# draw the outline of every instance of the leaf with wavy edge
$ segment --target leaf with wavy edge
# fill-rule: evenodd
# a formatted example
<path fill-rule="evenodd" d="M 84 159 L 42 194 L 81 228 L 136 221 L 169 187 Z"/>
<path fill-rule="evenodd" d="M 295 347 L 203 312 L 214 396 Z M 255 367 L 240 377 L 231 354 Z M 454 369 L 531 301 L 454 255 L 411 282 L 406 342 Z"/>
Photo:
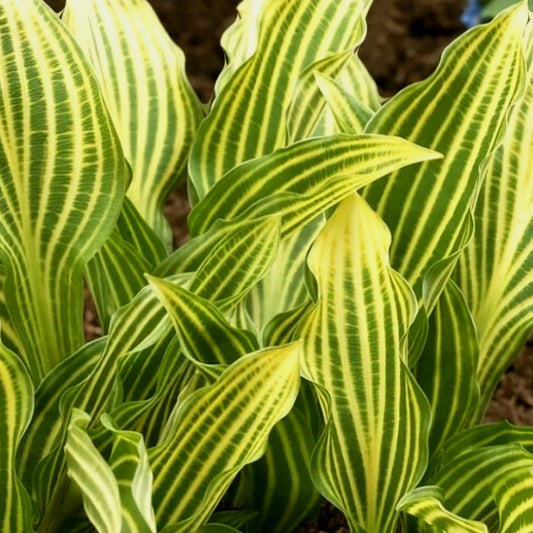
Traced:
<path fill-rule="evenodd" d="M 202 114 L 201 106 L 186 76 L 184 54 L 168 35 L 147 0 L 68 0 L 62 18 L 92 63 L 126 155 L 133 169 L 133 178 L 127 194 L 144 218 L 166 244 L 170 246 L 171 232 L 162 210 L 167 195 L 184 179 L 188 153 Z"/>
<path fill-rule="evenodd" d="M 292 99 L 298 78 L 304 70 L 312 64 L 331 55 L 349 50 L 361 37 L 361 17 L 365 12 L 365 4 L 359 0 L 339 0 L 334 3 L 322 0 L 309 0 L 305 2 L 294 2 L 290 0 L 269 0 L 252 4 L 261 8 L 254 13 L 255 20 L 247 23 L 252 35 L 254 53 L 232 73 L 230 79 L 225 75 L 225 82 L 209 114 L 200 126 L 191 153 L 189 164 L 193 200 L 201 199 L 230 169 L 244 161 L 269 153 L 285 144 L 286 138 L 286 112 Z M 256 35 L 257 27 L 261 31 Z"/>
<path fill-rule="evenodd" d="M 34 403 L 32 382 L 27 370 L 19 357 L 0 343 L 0 433 L 2 437 L 0 441 L 0 530 L 12 533 L 26 533 L 32 530 L 32 504 L 30 498 L 17 474 L 16 454 L 21 440 L 31 420 Z"/>
<path fill-rule="evenodd" d="M 487 526 L 481 522 L 465 519 L 447 510 L 443 502 L 444 498 L 443 492 L 438 486 L 424 486 L 415 489 L 405 495 L 398 504 L 397 509 L 401 511 L 417 517 L 423 522 L 433 527 L 441 533 L 488 533 Z"/>
<path fill-rule="evenodd" d="M 237 473 L 244 465 L 257 459 L 263 454 L 268 435 L 276 422 L 288 414 L 295 400 L 299 387 L 299 359 L 301 355 L 301 344 L 295 343 L 286 346 L 253 353 L 241 358 L 230 366 L 215 383 L 192 394 L 179 408 L 166 441 L 151 451 L 149 455 L 154 475 L 153 500 L 158 528 L 164 531 L 168 525 L 170 531 L 195 532 L 205 522 Z"/>
<path fill-rule="evenodd" d="M 459 262 L 456 278 L 472 311 L 478 332 L 480 351 L 478 374 L 482 394 L 479 409 L 472 416 L 472 422 L 480 421 L 499 379 L 523 346 L 533 325 L 533 278 L 530 274 L 533 270 L 533 129 L 533 23 L 530 21 L 524 42 L 527 65 L 526 93 L 510 115 L 502 145 L 491 158 L 486 167 L 486 180 L 480 193 L 475 212 L 476 231 L 473 239 Z"/>
<path fill-rule="evenodd" d="M 479 385 L 476 378 L 479 352 L 475 326 L 461 291 L 451 279 L 447 284 L 429 319 L 429 330 L 427 340 L 415 370 L 416 379 L 428 398 L 432 407 L 432 422 L 430 436 L 430 449 L 432 453 L 447 439 L 469 425 L 472 414 L 477 410 L 479 399 Z"/>
<path fill-rule="evenodd" d="M 339 133 L 352 134 L 361 134 L 374 112 L 360 100 L 355 97 L 342 88 L 334 79 L 321 73 L 316 73 L 315 76 L 316 83 L 327 103 L 329 112 L 333 115 Z"/>
<path fill-rule="evenodd" d="M 113 432 L 114 440 L 113 450 L 108 464 L 93 444 L 87 432 L 90 416 L 82 411 L 74 409 L 71 416 L 65 450 L 69 476 L 73 479 L 81 491 L 87 515 L 99 533 L 156 533 L 155 522 L 151 502 L 152 477 L 145 448 L 141 436 L 135 432 L 118 431 L 108 419 L 104 420 L 105 426 Z"/>
<path fill-rule="evenodd" d="M 149 282 L 156 290 L 159 299 L 164 306 L 171 319 L 185 354 L 196 366 L 210 377 L 216 379 L 225 368 L 240 357 L 259 349 L 257 338 L 249 331 L 232 327 L 218 309 L 206 299 L 194 294 L 186 289 L 157 278 L 149 277 Z"/>
<path fill-rule="evenodd" d="M 505 473 L 500 479 L 496 480 L 492 489 L 492 493 L 498 507 L 499 515 L 499 533 L 529 533 L 533 528 L 533 467 L 528 468 L 516 468 Z"/>
<path fill-rule="evenodd" d="M 242 216 L 250 218 L 273 213 L 282 215 L 282 237 L 286 236 L 306 222 L 313 219 L 354 191 L 394 170 L 407 165 L 440 158 L 440 154 L 412 144 L 400 138 L 377 135 L 338 135 L 330 137 L 308 139 L 278 150 L 268 155 L 239 165 L 226 174 L 193 209 L 188 220 L 190 231 L 194 235 L 204 232 L 218 219 L 230 220 Z"/>
<path fill-rule="evenodd" d="M 208 246 L 204 240 L 198 248 L 193 247 L 194 255 L 192 261 L 198 263 L 197 270 L 194 274 L 180 274 L 169 279 L 177 283 L 186 283 L 189 290 L 208 298 L 218 299 L 217 304 L 223 309 L 229 309 L 245 297 L 251 288 L 265 273 L 275 256 L 279 239 L 279 218 L 274 216 L 250 221 L 243 221 L 231 226 L 233 231 L 216 233 L 221 238 L 210 240 Z M 172 327 L 163 307 L 156 297 L 152 288 L 148 287 L 141 290 L 131 304 L 120 309 L 113 318 L 105 350 L 90 376 L 78 386 L 68 390 L 62 401 L 63 413 L 66 417 L 73 406 L 89 412 L 94 421 L 102 412 L 109 400 L 117 375 L 117 366 L 129 355 L 153 345 L 168 332 L 172 332 Z M 49 503 L 47 513 L 43 518 L 43 522 L 53 522 L 56 498 L 61 500 L 64 480 L 61 455 L 56 453 L 50 460 L 42 476 L 46 494 L 45 501 Z M 152 373 L 146 377 L 146 383 L 157 382 L 157 376 Z"/>
<path fill-rule="evenodd" d="M 385 225 L 359 196 L 354 194 L 344 200 L 331 217 L 310 252 L 308 263 L 318 287 L 317 302 L 302 322 L 297 335 L 304 340 L 303 374 L 317 387 L 327 425 L 314 452 L 312 462 L 312 478 L 322 494 L 344 512 L 353 531 L 376 531 L 387 533 L 395 531 L 398 515 L 394 508 L 403 494 L 414 487 L 424 472 L 428 457 L 427 442 L 430 418 L 429 404 L 403 362 L 404 339 L 416 312 L 416 302 L 413 292 L 405 280 L 389 267 L 388 258 L 390 235 Z"/>
<path fill-rule="evenodd" d="M 435 73 L 426 80 L 408 87 L 392 98 L 372 117 L 364 132 L 398 135 L 444 154 L 444 159 L 399 170 L 386 179 L 372 184 L 364 190 L 364 197 L 382 217 L 392 232 L 391 263 L 412 285 L 418 297 L 423 298 L 426 309 L 430 312 L 447 280 L 460 252 L 468 242 L 471 213 L 483 178 L 483 163 L 502 137 L 502 130 L 511 107 L 517 101 L 524 86 L 522 39 L 527 19 L 527 9 L 522 3 L 484 26 L 479 26 L 465 33 L 447 48 Z M 432 267 L 434 278 L 423 287 L 424 279 Z"/>
<path fill-rule="evenodd" d="M 0 4 L 1 60 L 2 91 L 0 95 L 1 118 L 0 127 L 0 255 L 7 274 L 4 290 L 11 323 L 25 348 L 21 354 L 31 372 L 34 382 L 38 383 L 50 369 L 76 350 L 83 342 L 82 316 L 83 304 L 82 276 L 84 265 L 98 249 L 110 233 L 119 213 L 129 173 L 120 145 L 91 68 L 71 35 L 50 8 L 39 0 L 5 0 Z"/>

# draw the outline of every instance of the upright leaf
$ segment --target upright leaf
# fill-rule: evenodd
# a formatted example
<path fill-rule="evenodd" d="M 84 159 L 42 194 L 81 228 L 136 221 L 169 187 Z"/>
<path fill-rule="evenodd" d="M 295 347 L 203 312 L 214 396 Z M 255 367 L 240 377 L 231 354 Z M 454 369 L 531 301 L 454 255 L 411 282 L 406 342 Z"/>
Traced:
<path fill-rule="evenodd" d="M 428 457 L 427 443 L 430 415 L 428 403 L 404 363 L 406 357 L 404 339 L 416 311 L 416 303 L 411 288 L 388 264 L 389 233 L 384 224 L 360 197 L 352 195 L 341 203 L 317 239 L 308 259 L 310 269 L 318 285 L 318 298 L 315 305 L 303 321 L 299 333 L 304 341 L 304 375 L 314 383 L 322 397 L 322 408 L 328 424 L 314 452 L 312 464 L 312 477 L 322 494 L 344 512 L 353 531 L 371 533 L 390 533 L 395 531 L 398 518 L 396 505 L 403 494 L 413 488 L 424 472 Z"/>
<path fill-rule="evenodd" d="M 252 32 L 246 32 L 254 42 L 250 48 L 255 51 L 247 61 L 241 62 L 250 52 L 239 53 L 241 63 L 230 77 L 226 76 L 223 86 L 208 117 L 202 122 L 192 149 L 189 167 L 194 199 L 201 199 L 214 184 L 228 171 L 241 162 L 269 153 L 285 144 L 287 117 L 286 112 L 293 97 L 296 82 L 301 73 L 312 64 L 333 54 L 353 48 L 361 38 L 361 17 L 368 2 L 357 0 L 340 0 L 336 2 L 325 0 L 311 0 L 304 2 L 293 2 L 289 0 L 269 0 L 261 2 L 247 2 L 248 6 L 260 8 L 254 11 L 257 20 L 247 23 Z"/>
<path fill-rule="evenodd" d="M 16 453 L 20 442 L 30 422 L 33 408 L 33 389 L 30 377 L 19 357 L 0 343 L 0 433 L 1 437 L 0 442 L 0 529 L 7 532 L 20 533 L 26 533 L 32 530 L 32 504 L 29 496 L 17 475 Z"/>
<path fill-rule="evenodd" d="M 108 465 L 95 447 L 87 433 L 86 427 L 90 420 L 89 415 L 74 409 L 69 427 L 69 433 L 65 447 L 69 474 L 81 490 L 87 515 L 99 533 L 155 533 L 155 522 L 151 505 L 151 485 L 152 479 L 145 448 L 140 435 L 133 432 L 117 431 L 107 418 L 104 423 L 114 433 L 114 445 Z"/>
<path fill-rule="evenodd" d="M 481 419 L 498 380 L 525 342 L 533 324 L 533 279 L 530 274 L 533 269 L 533 32 L 531 21 L 525 40 L 527 67 L 526 92 L 510 116 L 502 145 L 487 164 L 487 179 L 481 191 L 475 213 L 476 232 L 473 240 L 460 260 L 457 278 L 473 314 L 478 333 L 480 348 L 478 373 L 482 394 L 480 408 L 473 418 L 475 422 Z"/>
<path fill-rule="evenodd" d="M 432 409 L 432 422 L 430 436 L 430 448 L 432 453 L 448 438 L 454 435 L 469 424 L 473 413 L 477 411 L 479 400 L 479 387 L 476 377 L 479 353 L 475 327 L 470 312 L 458 287 L 451 280 L 446 286 L 429 320 L 429 329 L 427 341 L 424 347 L 416 368 L 416 378 L 431 403 Z"/>
<path fill-rule="evenodd" d="M 186 77 L 184 54 L 166 33 L 147 0 L 68 0 L 62 18 L 72 31 L 95 69 L 103 94 L 124 148 L 125 154 L 133 169 L 133 178 L 127 193 L 142 215 L 166 244 L 170 245 L 170 230 L 162 212 L 163 205 L 170 191 L 183 179 L 192 138 L 202 115 L 200 104 Z"/>
<path fill-rule="evenodd" d="M 196 532 L 207 519 L 235 476 L 243 466 L 257 459 L 263 454 L 268 436 L 274 424 L 287 414 L 293 405 L 299 386 L 299 359 L 301 355 L 301 345 L 294 343 L 283 347 L 257 352 L 241 358 L 227 369 L 215 383 L 194 393 L 181 405 L 172 422 L 173 428 L 165 442 L 150 452 L 150 461 L 154 474 L 154 505 L 158 526 L 162 530 L 168 526 L 169 531 Z"/>
<path fill-rule="evenodd" d="M 83 343 L 82 315 L 83 307 L 82 273 L 84 265 L 109 235 L 119 213 L 129 173 L 118 139 L 102 99 L 93 71 L 71 35 L 53 12 L 40 0 L 5 0 L 0 5 L 1 60 L 0 123 L 0 258 L 6 270 L 4 290 L 11 323 L 24 347 L 23 357 L 35 382 L 39 382 L 48 371 Z"/>
<path fill-rule="evenodd" d="M 408 87 L 390 100 L 373 116 L 365 131 L 400 136 L 444 154 L 445 159 L 399 170 L 386 180 L 374 183 L 365 190 L 364 196 L 382 217 L 392 232 L 391 263 L 413 286 L 418 297 L 424 296 L 426 310 L 431 311 L 462 250 L 471 236 L 471 214 L 483 177 L 483 163 L 501 140 L 502 130 L 511 106 L 517 101 L 524 84 L 522 40 L 528 14 L 524 5 L 520 4 L 487 25 L 474 28 L 460 37 L 447 48 L 436 72 L 425 81 Z"/>

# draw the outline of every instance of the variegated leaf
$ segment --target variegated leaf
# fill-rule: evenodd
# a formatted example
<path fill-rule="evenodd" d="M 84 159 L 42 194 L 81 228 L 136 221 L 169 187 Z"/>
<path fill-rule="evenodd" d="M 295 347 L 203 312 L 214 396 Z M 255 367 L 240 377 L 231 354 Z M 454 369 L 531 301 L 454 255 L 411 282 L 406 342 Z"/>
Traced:
<path fill-rule="evenodd" d="M 2 89 L 0 98 L 0 255 L 7 274 L 3 287 L 11 323 L 24 347 L 22 354 L 35 382 L 39 382 L 49 370 L 83 344 L 82 318 L 83 304 L 82 276 L 84 265 L 98 249 L 110 233 L 119 213 L 129 173 L 118 138 L 102 99 L 93 71 L 70 33 L 47 6 L 39 0 L 5 0 L 0 4 L 1 62 Z"/>
<path fill-rule="evenodd" d="M 184 54 L 167 34 L 147 0 L 68 0 L 62 17 L 91 61 L 97 75 L 103 94 L 124 148 L 125 154 L 133 169 L 133 178 L 127 193 L 142 215 L 166 244 L 170 245 L 170 230 L 162 212 L 163 205 L 169 193 L 185 176 L 187 157 L 194 134 L 202 115 L 201 107 L 186 77 Z"/>
<path fill-rule="evenodd" d="M 362 135 L 358 136 L 339 135 L 330 137 L 309 139 L 277 150 L 269 155 L 241 164 L 226 174 L 193 209 L 188 220 L 191 233 L 196 235 L 206 231 L 218 219 L 230 220 L 242 215 L 248 218 L 275 213 L 282 215 L 282 236 L 286 236 L 306 222 L 312 220 L 355 190 L 403 166 L 439 158 L 439 154 L 407 142 L 400 138 L 376 135 Z"/>
<path fill-rule="evenodd" d="M 446 286 L 429 320 L 428 338 L 417 364 L 415 374 L 418 382 L 428 398 L 432 407 L 432 422 L 430 436 L 430 449 L 432 453 L 447 439 L 469 425 L 473 413 L 477 411 L 479 400 L 479 385 L 476 378 L 479 353 L 475 326 L 470 312 L 458 287 L 450 280 Z"/>
<path fill-rule="evenodd" d="M 533 278 L 530 274 L 533 270 L 533 32 L 533 23 L 530 22 L 525 40 L 527 67 L 526 93 L 510 115 L 502 145 L 489 161 L 486 171 L 487 178 L 480 194 L 475 213 L 476 232 L 473 240 L 460 260 L 457 280 L 472 311 L 479 337 L 480 353 L 478 372 L 482 396 L 479 410 L 473 417 L 474 422 L 481 420 L 497 382 L 524 344 L 533 324 Z"/>
<path fill-rule="evenodd" d="M 71 418 L 65 449 L 69 475 L 75 482 L 81 491 L 87 515 L 99 533 L 156 533 L 155 521 L 151 504 L 152 476 L 141 435 L 131 432 L 117 431 L 108 419 L 106 425 L 114 432 L 114 446 L 108 464 L 95 447 L 87 433 L 87 426 L 90 421 L 90 416 L 74 408 Z"/>
<path fill-rule="evenodd" d="M 309 266 L 318 286 L 318 300 L 302 322 L 298 335 L 304 340 L 304 375 L 313 382 L 322 398 L 322 409 L 328 423 L 313 455 L 312 476 L 321 493 L 344 512 L 353 531 L 390 533 L 396 530 L 398 513 L 395 509 L 400 498 L 420 480 L 428 460 L 427 442 L 430 418 L 429 404 L 404 363 L 405 337 L 416 312 L 416 302 L 411 287 L 388 265 L 389 232 L 383 223 L 359 196 L 351 195 L 340 204 L 317 239 L 309 257 Z"/>
<path fill-rule="evenodd" d="M 283 347 L 257 352 L 241 358 L 227 369 L 215 383 L 194 393 L 182 404 L 174 418 L 167 440 L 150 452 L 150 461 L 154 474 L 154 505 L 158 526 L 163 532 L 168 525 L 170 531 L 196 532 L 207 519 L 237 473 L 245 465 L 257 459 L 263 454 L 268 436 L 274 424 L 289 412 L 296 397 L 299 386 L 299 359 L 301 355 L 301 345 L 294 343 Z"/>
<path fill-rule="evenodd" d="M 19 444 L 31 420 L 34 403 L 33 398 L 33 388 L 30 376 L 20 358 L 0 343 L 0 433 L 1 437 L 0 442 L 0 529 L 5 532 L 16 533 L 26 533 L 33 530 L 32 525 L 32 504 L 28 493 L 18 477 L 16 457 Z"/>
<path fill-rule="evenodd" d="M 453 269 L 460 253 L 471 237 L 471 214 L 483 177 L 483 163 L 501 140 L 503 127 L 511 107 L 518 99 L 524 83 L 522 39 L 528 16 L 525 5 L 521 4 L 487 24 L 474 28 L 460 37 L 446 49 L 437 71 L 426 80 L 405 89 L 386 103 L 372 118 L 364 131 L 400 136 L 444 154 L 445 159 L 399 170 L 388 178 L 367 187 L 363 195 L 383 218 L 392 232 L 391 263 L 413 286 L 418 297 L 423 298 L 426 309 L 430 312 Z"/>
<path fill-rule="evenodd" d="M 443 503 L 444 498 L 442 490 L 438 487 L 434 486 L 423 486 L 415 489 L 404 496 L 398 504 L 398 510 L 409 514 L 418 517 L 420 521 L 432 527 L 432 531 L 437 531 L 440 533 L 488 533 L 488 529 L 483 523 L 463 518 L 453 513 L 446 509 Z"/>
<path fill-rule="evenodd" d="M 269 0 L 246 4 L 254 10 L 255 20 L 245 22 L 247 26 L 243 34 L 251 37 L 254 53 L 233 72 L 230 78 L 226 76 L 224 84 L 208 116 L 201 125 L 194 143 L 189 164 L 194 199 L 201 199 L 214 184 L 220 180 L 227 171 L 242 162 L 271 152 L 285 144 L 287 119 L 286 112 L 292 99 L 297 79 L 306 68 L 318 61 L 341 51 L 346 51 L 361 38 L 361 18 L 369 2 L 358 0 L 341 0 L 334 2 L 319 0 L 309 0 L 303 3 L 286 0 Z M 249 52 L 237 54 L 242 60 Z"/>

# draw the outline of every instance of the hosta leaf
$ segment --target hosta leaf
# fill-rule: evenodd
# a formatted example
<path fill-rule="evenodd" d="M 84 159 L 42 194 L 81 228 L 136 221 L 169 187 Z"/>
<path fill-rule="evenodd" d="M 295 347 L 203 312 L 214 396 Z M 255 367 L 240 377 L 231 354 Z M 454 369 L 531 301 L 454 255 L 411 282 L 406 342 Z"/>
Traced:
<path fill-rule="evenodd" d="M 306 258 L 312 243 L 325 222 L 325 217 L 320 216 L 295 232 L 289 237 L 281 242 L 277 257 L 265 276 L 251 292 L 245 303 L 245 308 L 258 332 L 262 332 L 264 326 L 275 316 L 293 309 L 307 302 L 308 298 L 305 286 L 305 278 Z"/>
<path fill-rule="evenodd" d="M 17 456 L 18 470 L 24 483 L 28 487 L 32 487 L 32 479 L 39 461 L 59 447 L 61 443 L 63 427 L 63 420 L 60 410 L 60 400 L 67 389 L 77 386 L 93 371 L 104 350 L 106 339 L 100 339 L 85 345 L 49 372 L 37 389 L 34 396 L 35 407 L 32 421 L 22 440 Z M 44 501 L 50 489 L 37 496 L 40 501 Z M 49 488 L 55 486 L 55 478 L 49 478 Z"/>
<path fill-rule="evenodd" d="M 296 407 L 288 415 L 276 425 L 270 435 L 265 455 L 259 461 L 248 466 L 244 473 L 245 478 L 246 504 L 259 511 L 257 518 L 251 522 L 245 530 L 251 533 L 284 533 L 295 530 L 306 518 L 314 518 L 318 513 L 320 502 L 320 496 L 312 482 L 309 469 L 312 451 L 315 443 L 315 439 L 304 416 Z"/>
<path fill-rule="evenodd" d="M 24 346 L 23 356 L 35 382 L 40 381 L 46 373 L 83 343 L 82 317 L 83 303 L 82 275 L 84 265 L 109 235 L 119 213 L 129 173 L 118 139 L 104 104 L 93 72 L 71 35 L 47 6 L 39 0 L 6 0 L 0 4 L 1 62 L 2 90 L 1 94 L 0 147 L 0 255 L 7 274 L 4 289 L 11 322 Z"/>
<path fill-rule="evenodd" d="M 32 530 L 32 506 L 30 498 L 23 485 L 16 474 L 16 459 L 17 449 L 24 433 L 29 425 L 33 409 L 33 389 L 30 377 L 19 357 L 0 343 L 0 433 L 2 437 L 0 441 L 0 529 L 7 532 L 20 533 L 26 533 Z"/>
<path fill-rule="evenodd" d="M 358 531 L 389 533 L 395 531 L 398 514 L 395 508 L 400 497 L 417 483 L 425 469 L 428 457 L 427 442 L 430 417 L 429 404 L 404 363 L 404 339 L 416 311 L 416 303 L 411 288 L 388 264 L 389 232 L 383 223 L 360 197 L 354 194 L 345 199 L 330 218 L 311 251 L 308 262 L 318 287 L 318 301 L 302 322 L 298 332 L 304 341 L 304 375 L 314 383 L 323 398 L 322 404 L 327 426 L 313 454 L 312 475 L 315 483 L 324 496 L 344 512 L 352 529 Z"/>
<path fill-rule="evenodd" d="M 369 107 L 346 91 L 333 79 L 320 73 L 315 74 L 317 84 L 328 105 L 329 110 L 333 115 L 337 124 L 339 133 L 352 134 L 361 134 L 374 112 Z"/>
<path fill-rule="evenodd" d="M 352 54 L 351 59 L 345 63 L 344 68 L 336 75 L 334 80 L 323 76 L 319 73 L 315 76 L 317 85 L 326 101 L 326 106 L 313 134 L 314 136 L 332 135 L 343 132 L 348 133 L 362 133 L 364 125 L 369 121 L 365 120 L 368 113 L 372 114 L 380 107 L 382 100 L 378 92 L 376 84 L 357 54 Z"/>
<path fill-rule="evenodd" d="M 153 500 L 158 526 L 162 530 L 169 525 L 171 531 L 197 531 L 209 516 L 235 476 L 244 465 L 257 459 L 262 455 L 269 434 L 274 424 L 287 414 L 293 405 L 299 386 L 299 358 L 301 354 L 301 345 L 294 343 L 283 347 L 257 352 L 241 358 L 227 369 L 215 383 L 192 394 L 181 406 L 173 421 L 173 428 L 165 442 L 150 452 L 150 461 L 154 475 Z"/>
<path fill-rule="evenodd" d="M 330 137 L 308 139 L 278 150 L 266 156 L 242 164 L 227 173 L 193 209 L 188 220 L 191 233 L 195 235 L 204 232 L 218 219 L 230 220 L 246 213 L 247 218 L 274 213 L 282 214 L 282 235 L 286 236 L 304 223 L 311 220 L 355 190 L 402 166 L 438 158 L 438 154 L 407 142 L 399 138 L 363 135 L 359 136 L 338 135 Z"/>
<path fill-rule="evenodd" d="M 81 490 L 87 515 L 99 533 L 155 533 L 155 523 L 151 506 L 151 474 L 142 438 L 133 432 L 119 432 L 114 429 L 114 446 L 108 465 L 95 447 L 85 430 L 91 418 L 85 413 L 76 409 L 72 413 L 65 450 L 69 475 Z M 108 428 L 114 427 L 107 421 Z"/>
<path fill-rule="evenodd" d="M 240 357 L 257 350 L 259 346 L 256 337 L 249 331 L 232 327 L 217 308 L 207 300 L 196 295 L 186 289 L 157 278 L 150 278 L 150 282 L 170 317 L 186 356 L 209 376 L 216 379 L 225 368 Z"/>
<path fill-rule="evenodd" d="M 187 158 L 193 136 L 202 115 L 200 104 L 186 78 L 184 54 L 166 33 L 147 0 L 68 0 L 62 18 L 72 31 L 93 65 L 126 155 L 133 169 L 133 178 L 127 193 L 142 215 L 165 243 L 170 244 L 170 230 L 161 209 L 168 194 L 184 176 Z"/>
<path fill-rule="evenodd" d="M 220 43 L 224 51 L 225 61 L 224 67 L 216 80 L 215 89 L 217 96 L 221 91 L 223 87 L 232 77 L 237 69 L 251 57 L 257 48 L 259 25 L 259 17 L 264 5 L 270 0 L 242 0 L 237 6 L 238 15 L 236 20 L 225 30 L 221 38 Z"/>
<path fill-rule="evenodd" d="M 321 60 L 307 67 L 300 75 L 295 88 L 295 93 L 288 111 L 288 135 L 287 144 L 311 137 L 324 111 L 326 104 L 319 86 L 315 83 L 318 76 L 335 77 L 353 54 L 353 45 L 347 50 Z M 362 29 L 365 21 L 359 18 Z"/>
<path fill-rule="evenodd" d="M 405 512 L 417 517 L 425 523 L 431 525 L 440 533 L 489 533 L 485 524 L 471 520 L 465 519 L 447 510 L 443 503 L 443 494 L 439 487 L 431 486 L 417 488 L 405 495 L 400 501 L 398 505 L 398 510 Z"/>
<path fill-rule="evenodd" d="M 126 198 L 115 229 L 99 251 L 86 267 L 86 277 L 97 311 L 100 323 L 104 331 L 108 331 L 110 319 L 114 312 L 131 301 L 137 292 L 146 284 L 145 273 L 151 273 L 167 256 L 166 248 L 159 238 L 143 219 L 129 199 Z"/>
<path fill-rule="evenodd" d="M 365 191 L 364 196 L 383 218 L 392 232 L 391 263 L 413 286 L 418 297 L 424 292 L 425 307 L 430 312 L 450 274 L 460 252 L 469 240 L 471 212 L 482 180 L 483 162 L 501 139 L 501 132 L 511 105 L 515 103 L 523 86 L 524 73 L 522 51 L 522 37 L 527 19 L 527 10 L 523 4 L 501 15 L 488 25 L 474 28 L 457 39 L 445 52 L 437 71 L 425 81 L 408 87 L 390 100 L 372 118 L 364 131 L 400 136 L 444 154 L 444 159 L 400 170 L 387 179 L 372 184 Z M 429 273 L 433 277 L 423 288 L 423 280 Z"/>
<path fill-rule="evenodd" d="M 87 265 L 85 272 L 88 285 L 96 307 L 100 325 L 104 332 L 108 331 L 112 315 L 123 305 L 128 304 L 146 283 L 144 274 L 152 270 L 149 264 L 138 253 L 133 247 L 121 238 L 119 232 L 115 230 L 100 250 Z"/>
<path fill-rule="evenodd" d="M 446 442 L 444 446 L 432 461 L 434 467 L 438 468 L 443 464 L 450 462 L 456 457 L 466 451 L 487 446 L 510 444 L 519 445 L 531 453 L 533 453 L 533 428 L 526 426 L 514 426 L 507 421 L 503 421 L 493 424 L 485 424 L 467 429 L 460 432 L 455 435 Z"/>
<path fill-rule="evenodd" d="M 446 286 L 429 320 L 429 329 L 428 338 L 416 368 L 416 378 L 429 400 L 432 407 L 432 423 L 430 435 L 430 448 L 433 453 L 442 442 L 469 424 L 472 413 L 476 411 L 479 400 L 479 387 L 476 378 L 479 351 L 474 324 L 469 310 L 460 291 L 452 280 Z"/>
<path fill-rule="evenodd" d="M 496 480 L 492 488 L 492 492 L 499 510 L 500 523 L 499 528 L 499 533 L 529 533 L 533 527 L 533 474 L 531 468 L 518 468 L 505 473 L 500 479 Z"/>
<path fill-rule="evenodd" d="M 253 42 L 251 48 L 256 50 L 250 59 L 241 64 L 225 82 L 207 118 L 202 122 L 192 149 L 189 166 L 193 198 L 202 199 L 209 189 L 228 171 L 239 163 L 271 152 L 285 144 L 287 117 L 286 112 L 292 99 L 298 78 L 305 69 L 320 60 L 353 47 L 361 39 L 361 19 L 369 2 L 357 0 L 340 0 L 334 3 L 322 0 L 310 0 L 304 3 L 287 0 L 270 0 L 250 4 L 260 9 L 254 12 L 257 20 L 247 21 L 248 27 L 242 34 L 249 35 Z M 242 60 L 250 52 L 238 54 Z M 256 27 L 261 30 L 258 36 L 254 35 Z M 264 117 L 270 117 L 265 123 Z"/>
<path fill-rule="evenodd" d="M 474 417 L 474 421 L 480 420 L 500 377 L 523 346 L 533 324 L 533 278 L 530 274 L 533 270 L 533 38 L 531 22 L 526 37 L 527 81 L 525 94 L 510 116 L 502 145 L 489 161 L 486 172 L 487 178 L 480 194 L 475 213 L 476 232 L 473 240 L 460 260 L 457 278 L 472 311 L 478 332 L 480 351 L 478 373 L 482 394 L 482 399 L 479 411 Z"/>
<path fill-rule="evenodd" d="M 486 524 L 491 532 L 497 520 L 497 508 L 491 492 L 494 486 L 505 476 L 510 472 L 518 469 L 529 471 L 533 466 L 533 455 L 516 444 L 507 444 L 468 449 L 441 466 L 439 470 L 428 478 L 427 483 L 431 485 L 437 485 L 442 489 L 444 496 L 444 506 L 451 512 L 465 518 L 480 521 Z"/>
<path fill-rule="evenodd" d="M 9 314 L 6 305 L 3 287 L 6 279 L 6 273 L 2 264 L 0 262 L 0 319 L 1 329 L 1 340 L 6 347 L 18 353 L 22 353 L 23 349 L 22 345 L 15 331 L 9 322 Z"/>

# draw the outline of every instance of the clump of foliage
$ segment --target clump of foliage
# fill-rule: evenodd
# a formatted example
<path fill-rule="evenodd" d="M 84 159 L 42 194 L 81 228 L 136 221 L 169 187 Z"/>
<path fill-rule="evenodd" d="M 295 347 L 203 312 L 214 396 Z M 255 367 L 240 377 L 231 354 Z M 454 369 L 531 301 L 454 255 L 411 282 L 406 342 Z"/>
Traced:
<path fill-rule="evenodd" d="M 533 38 L 531 15 L 524 1 L 461 36 L 445 52 L 435 74 L 384 102 L 358 56 L 370 0 L 243 0 L 237 20 L 222 37 L 228 61 L 217 82 L 214 101 L 202 107 L 185 78 L 183 53 L 168 38 L 145 0 L 69 0 L 60 17 L 38 0 L 0 0 L 0 320 L 0 520 L 3 532 L 288 532 L 314 513 L 323 496 L 344 512 L 352 533 L 435 532 L 529 532 L 533 530 L 533 430 L 504 424 L 479 425 L 498 379 L 523 345 L 533 322 Z M 193 208 L 189 218 L 190 242 L 172 253 L 162 206 L 169 191 L 187 179 Z M 105 337 L 86 344 L 83 338 L 84 278 L 93 296 Z"/>

